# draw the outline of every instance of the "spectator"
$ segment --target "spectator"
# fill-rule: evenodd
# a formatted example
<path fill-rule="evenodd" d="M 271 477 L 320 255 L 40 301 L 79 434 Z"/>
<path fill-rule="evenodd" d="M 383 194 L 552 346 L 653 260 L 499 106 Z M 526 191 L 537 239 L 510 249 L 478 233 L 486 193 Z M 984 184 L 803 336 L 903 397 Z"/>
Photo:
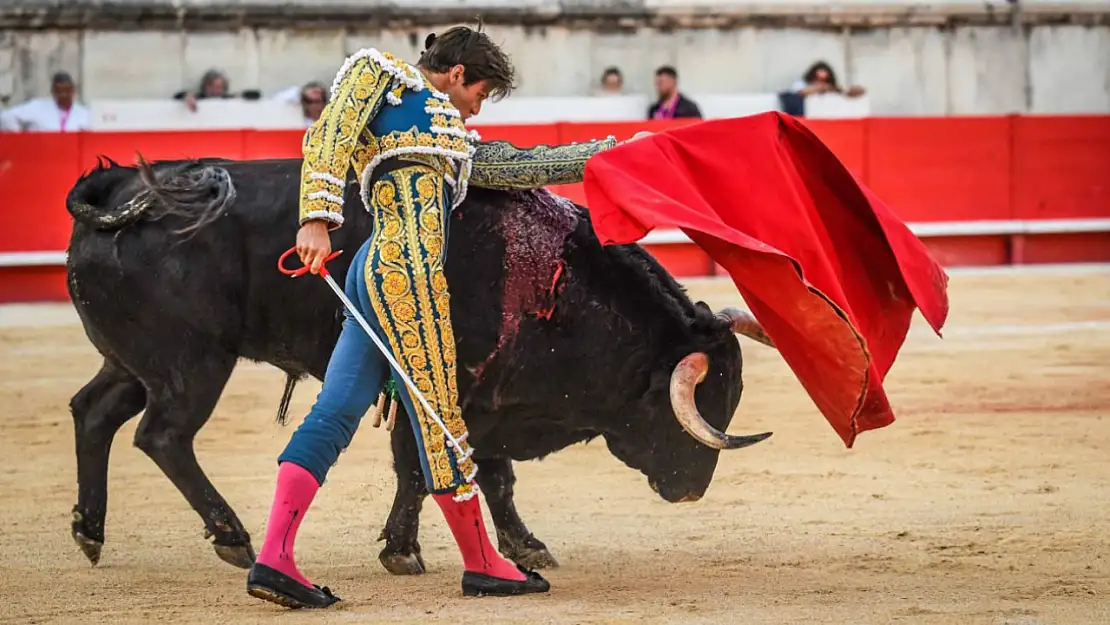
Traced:
<path fill-rule="evenodd" d="M 693 101 L 688 99 L 679 92 L 677 84 L 677 72 L 672 66 L 662 66 L 655 71 L 655 85 L 659 100 L 648 109 L 648 119 L 695 118 L 702 118 L 699 107 Z"/>
<path fill-rule="evenodd" d="M 293 86 L 282 90 L 273 96 L 274 100 L 282 101 L 301 106 L 303 118 L 303 127 L 307 128 L 320 117 L 324 108 L 330 99 L 327 88 L 319 82 L 311 81 L 300 87 Z"/>
<path fill-rule="evenodd" d="M 596 95 L 621 95 L 623 87 L 623 77 L 619 69 L 615 67 L 610 67 L 605 69 L 601 77 L 600 88 Z"/>
<path fill-rule="evenodd" d="M 320 118 L 321 114 L 329 99 L 328 89 L 321 84 L 313 81 L 306 84 L 301 88 L 300 95 L 300 102 L 304 119 L 304 123 L 306 128 Z"/>
<path fill-rule="evenodd" d="M 845 93 L 837 82 L 836 76 L 830 65 L 823 61 L 818 61 L 807 70 L 803 77 L 792 85 L 792 92 L 804 97 L 812 94 L 835 93 L 840 93 L 848 97 L 857 97 L 862 95 L 866 92 L 861 86 L 852 86 Z"/>
<path fill-rule="evenodd" d="M 76 85 L 68 72 L 60 71 L 53 75 L 51 83 L 51 97 L 36 98 L 28 101 L 23 104 L 0 113 L 0 130 L 8 131 L 69 132 L 88 129 L 90 118 L 88 109 L 75 101 Z"/>
<path fill-rule="evenodd" d="M 174 95 L 174 99 L 183 99 L 187 108 L 192 112 L 196 112 L 198 99 L 221 98 L 230 98 L 235 97 L 229 93 L 229 83 L 227 78 L 220 70 L 212 69 L 203 74 L 199 90 L 195 92 L 180 91 Z"/>

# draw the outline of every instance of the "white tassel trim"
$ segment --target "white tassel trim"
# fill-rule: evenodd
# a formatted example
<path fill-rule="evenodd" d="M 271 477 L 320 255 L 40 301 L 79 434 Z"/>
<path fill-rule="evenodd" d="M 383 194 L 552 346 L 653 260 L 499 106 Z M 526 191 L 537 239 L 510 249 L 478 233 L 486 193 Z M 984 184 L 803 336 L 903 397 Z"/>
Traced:
<path fill-rule="evenodd" d="M 436 126 L 434 125 L 429 128 L 433 133 L 444 134 L 464 139 L 464 140 L 475 143 L 481 140 L 477 132 L 472 130 L 468 131 L 453 127 Z"/>
<path fill-rule="evenodd" d="M 460 455 L 457 454 L 456 461 L 458 463 L 463 462 L 468 459 L 472 456 L 474 452 L 474 448 L 470 448 L 464 453 Z M 453 447 L 455 445 L 450 445 Z"/>
<path fill-rule="evenodd" d="M 323 172 L 312 172 L 309 176 L 311 180 L 323 180 L 328 183 L 334 185 L 341 187 L 341 188 L 345 186 L 345 182 L 342 180 L 329 173 Z"/>
<path fill-rule="evenodd" d="M 328 201 L 339 205 L 343 205 L 343 198 L 337 196 L 327 191 L 317 191 L 307 195 L 307 199 L 324 199 Z"/>
<path fill-rule="evenodd" d="M 403 67 L 386 57 L 375 48 L 362 49 L 348 57 L 336 75 L 332 85 L 331 93 L 336 93 L 343 78 L 353 65 L 362 59 L 367 58 L 380 66 L 382 70 L 392 76 L 395 84 L 399 82 L 413 91 L 419 92 L 427 88 L 433 96 L 441 100 L 449 100 L 448 96 L 439 91 L 425 81 L 421 72 L 416 68 L 402 61 Z M 388 93 L 386 97 L 388 102 L 395 105 L 400 103 L 396 96 L 391 97 Z"/>
<path fill-rule="evenodd" d="M 470 487 L 467 492 L 453 496 L 453 500 L 457 503 L 461 503 L 469 500 L 478 494 L 479 490 L 478 485 L 472 481 L 473 477 L 476 473 L 476 470 L 468 481 Z"/>
<path fill-rule="evenodd" d="M 345 221 L 342 213 L 323 210 L 318 210 L 307 213 L 302 220 L 306 221 L 314 219 L 322 219 L 340 225 Z"/>
<path fill-rule="evenodd" d="M 361 176 L 361 188 L 360 193 L 366 210 L 372 212 L 370 197 L 371 192 L 370 183 L 371 175 L 378 165 L 385 160 L 392 157 L 405 154 L 425 154 L 441 156 L 463 162 L 468 175 L 470 171 L 468 165 L 474 151 L 473 147 L 468 148 L 467 152 L 459 152 L 434 146 L 407 146 L 392 149 L 381 153 L 374 157 L 364 170 Z"/>
<path fill-rule="evenodd" d="M 374 61 L 386 72 L 393 76 L 395 80 L 403 84 L 414 91 L 420 91 L 424 89 L 426 84 L 420 71 L 410 65 L 405 64 L 407 68 L 411 70 L 411 74 L 403 68 L 387 58 L 375 48 L 371 48 L 367 50 L 367 55 Z"/>
<path fill-rule="evenodd" d="M 446 444 L 458 452 L 462 452 L 461 444 L 467 439 L 469 435 L 469 431 L 467 431 L 453 441 L 449 439 L 446 440 Z"/>
<path fill-rule="evenodd" d="M 386 99 L 389 104 L 396 106 L 400 105 L 402 102 L 401 98 L 396 95 L 391 91 L 386 94 Z"/>
<path fill-rule="evenodd" d="M 338 92 L 340 84 L 345 76 L 355 63 L 364 58 L 371 57 L 371 52 L 378 53 L 373 49 L 362 49 L 348 57 L 338 71 L 333 81 L 330 93 L 334 94 Z"/>
<path fill-rule="evenodd" d="M 429 114 L 441 114 L 456 118 L 461 117 L 460 111 L 453 107 L 439 107 L 427 106 L 424 111 Z"/>
<path fill-rule="evenodd" d="M 455 196 L 453 202 L 453 208 L 457 208 L 462 203 L 466 196 L 468 188 L 468 181 L 471 173 L 472 165 L 472 161 L 469 158 L 461 163 L 458 183 L 455 188 Z"/>

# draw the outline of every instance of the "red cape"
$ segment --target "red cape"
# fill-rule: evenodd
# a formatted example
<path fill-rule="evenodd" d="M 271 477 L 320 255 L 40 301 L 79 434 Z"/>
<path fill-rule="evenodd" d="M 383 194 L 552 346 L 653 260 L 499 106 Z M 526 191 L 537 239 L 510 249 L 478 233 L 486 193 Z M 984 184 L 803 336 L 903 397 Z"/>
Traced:
<path fill-rule="evenodd" d="M 796 119 L 775 112 L 740 118 L 706 122 L 650 136 L 598 154 L 588 161 L 584 181 L 593 226 L 602 244 L 632 244 L 656 227 L 678 227 L 727 270 L 752 312 L 824 416 L 850 449 L 858 433 L 891 424 L 895 418 L 881 384 L 906 336 L 914 308 L 918 308 L 938 336 L 948 313 L 947 275 L 900 219 L 853 176 L 815 135 Z"/>

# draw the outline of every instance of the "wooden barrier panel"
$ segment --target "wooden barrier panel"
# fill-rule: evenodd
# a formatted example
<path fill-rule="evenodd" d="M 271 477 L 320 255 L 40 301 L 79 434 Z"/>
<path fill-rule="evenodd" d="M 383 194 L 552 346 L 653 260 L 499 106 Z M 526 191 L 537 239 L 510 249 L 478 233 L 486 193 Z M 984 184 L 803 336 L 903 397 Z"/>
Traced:
<path fill-rule="evenodd" d="M 1110 116 L 1077 116 L 1060 118 L 1016 117 L 1013 121 L 1013 217 L 1019 219 L 1102 217 L 1110 215 Z"/>
<path fill-rule="evenodd" d="M 851 172 L 858 180 L 865 183 L 868 179 L 868 134 L 869 126 L 867 120 L 816 120 L 808 119 L 802 121 L 837 157 Z"/>
<path fill-rule="evenodd" d="M 908 221 L 934 221 L 980 219 L 1012 219 L 1011 192 L 1011 119 L 1006 117 L 980 118 L 928 118 L 868 119 L 867 172 L 866 184 L 901 218 Z"/>
<path fill-rule="evenodd" d="M 65 198 L 83 168 L 80 156 L 80 135 L 44 133 L 40 134 L 22 134 L 0 133 L 0 251 L 20 251 L 61 250 L 66 248 L 70 233 L 70 219 L 65 207 Z"/>
<path fill-rule="evenodd" d="M 141 154 L 147 161 L 207 157 L 218 157 L 236 159 L 244 159 L 244 136 L 247 131 L 233 130 L 229 131 L 174 131 L 152 132 L 88 133 L 81 133 L 81 161 L 84 168 L 94 166 L 98 155 L 105 155 L 122 164 L 132 164 L 137 162 L 137 155 Z"/>
<path fill-rule="evenodd" d="M 304 132 L 297 130 L 250 130 L 244 131 L 243 146 L 243 158 L 253 160 L 269 159 L 300 158 L 302 154 L 302 143 Z"/>
<path fill-rule="evenodd" d="M 518 147 L 532 147 L 543 144 L 554 145 L 560 142 L 558 128 L 555 124 L 533 125 L 517 124 L 495 125 L 482 125 L 476 124 L 472 128 L 478 132 L 483 141 L 506 141 Z"/>

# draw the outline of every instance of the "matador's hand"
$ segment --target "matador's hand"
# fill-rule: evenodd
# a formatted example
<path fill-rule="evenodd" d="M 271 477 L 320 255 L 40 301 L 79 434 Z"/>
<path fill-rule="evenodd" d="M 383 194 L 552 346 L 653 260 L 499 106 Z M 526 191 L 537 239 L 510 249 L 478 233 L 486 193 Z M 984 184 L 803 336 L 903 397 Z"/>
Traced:
<path fill-rule="evenodd" d="M 641 138 L 644 138 L 652 135 L 653 133 L 649 131 L 639 131 L 634 135 L 630 138 L 620 143 L 622 144 L 631 142 Z"/>
<path fill-rule="evenodd" d="M 327 222 L 320 220 L 310 220 L 301 226 L 296 236 L 296 250 L 304 265 L 310 267 L 311 274 L 317 274 L 322 266 L 326 257 L 331 253 L 331 245 Z"/>

